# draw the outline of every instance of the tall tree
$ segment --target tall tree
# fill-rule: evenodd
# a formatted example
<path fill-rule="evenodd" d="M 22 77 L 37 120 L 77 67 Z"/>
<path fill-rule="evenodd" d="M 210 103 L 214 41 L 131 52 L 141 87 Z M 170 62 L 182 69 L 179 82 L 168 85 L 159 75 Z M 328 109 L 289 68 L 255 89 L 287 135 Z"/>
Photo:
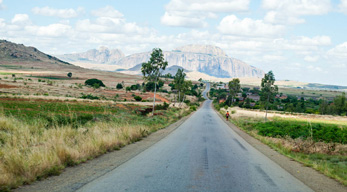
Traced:
<path fill-rule="evenodd" d="M 230 80 L 228 84 L 229 88 L 229 93 L 231 98 L 231 102 L 230 105 L 231 105 L 233 101 L 237 94 L 238 93 L 239 93 L 241 88 L 240 84 L 240 80 L 237 78 L 233 79 L 231 82 Z"/>
<path fill-rule="evenodd" d="M 338 96 L 335 97 L 333 102 L 335 106 L 336 112 L 339 116 L 340 115 L 346 112 L 346 99 L 345 92 L 342 92 L 342 95 Z"/>
<path fill-rule="evenodd" d="M 192 87 L 192 82 L 190 81 L 184 81 L 182 87 L 182 92 L 183 94 L 180 105 L 181 105 L 185 98 L 186 92 L 190 90 Z"/>
<path fill-rule="evenodd" d="M 176 75 L 174 77 L 174 85 L 178 92 L 178 100 L 180 103 L 181 93 L 182 89 L 183 89 L 185 77 L 186 75 L 183 71 L 185 70 L 183 69 L 178 69 Z"/>
<path fill-rule="evenodd" d="M 159 48 L 154 48 L 152 51 L 151 56 L 149 61 L 145 63 L 142 63 L 142 66 L 141 71 L 143 75 L 145 80 L 150 82 L 154 82 L 154 95 L 153 106 L 152 115 L 154 115 L 155 104 L 156 90 L 156 85 L 159 77 L 162 70 L 166 70 L 165 69 L 168 64 L 168 62 L 164 60 L 164 56 L 161 49 Z"/>
<path fill-rule="evenodd" d="M 266 74 L 265 75 L 263 79 L 262 77 L 261 85 L 260 98 L 261 102 L 265 105 L 266 110 L 265 119 L 266 122 L 267 118 L 267 113 L 269 105 L 269 104 L 273 102 L 276 94 L 278 93 L 278 89 L 277 85 L 274 85 L 275 81 L 275 79 L 274 75 L 272 71 L 270 71 Z"/>

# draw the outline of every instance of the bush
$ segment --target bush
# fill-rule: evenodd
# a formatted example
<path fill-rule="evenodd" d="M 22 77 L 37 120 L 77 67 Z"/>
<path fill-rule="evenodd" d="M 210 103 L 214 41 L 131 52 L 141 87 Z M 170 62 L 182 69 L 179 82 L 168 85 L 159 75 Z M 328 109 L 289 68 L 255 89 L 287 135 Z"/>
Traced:
<path fill-rule="evenodd" d="M 98 96 L 94 96 L 90 94 L 87 95 L 82 93 L 82 96 L 79 98 L 86 99 L 97 100 L 100 98 Z"/>
<path fill-rule="evenodd" d="M 96 79 L 89 79 L 85 81 L 85 85 L 89 86 L 93 86 L 93 87 L 97 86 L 101 87 L 105 87 L 104 83 L 100 80 Z"/>
<path fill-rule="evenodd" d="M 124 86 L 120 83 L 118 83 L 116 87 L 118 89 L 122 89 L 123 87 Z"/>
<path fill-rule="evenodd" d="M 196 106 L 190 106 L 190 109 L 194 111 L 196 111 Z"/>
<path fill-rule="evenodd" d="M 165 101 L 162 105 L 160 104 L 155 106 L 155 109 L 158 110 L 167 110 L 169 106 L 169 103 L 168 105 Z"/>
<path fill-rule="evenodd" d="M 296 122 L 292 121 L 276 120 L 277 121 L 260 122 L 254 123 L 253 127 L 258 130 L 258 134 L 263 136 L 276 137 L 282 137 L 289 136 L 294 139 L 299 137 L 305 139 L 311 136 L 311 128 L 312 130 L 312 134 L 313 138 L 312 139 L 317 142 L 319 141 L 330 142 L 335 142 L 345 144 L 347 143 L 347 128 L 341 128 L 336 125 L 331 124 L 327 124 L 313 123 L 309 125 L 305 122 Z"/>
<path fill-rule="evenodd" d="M 135 96 L 134 99 L 137 101 L 141 101 L 142 99 L 143 98 L 139 96 Z"/>

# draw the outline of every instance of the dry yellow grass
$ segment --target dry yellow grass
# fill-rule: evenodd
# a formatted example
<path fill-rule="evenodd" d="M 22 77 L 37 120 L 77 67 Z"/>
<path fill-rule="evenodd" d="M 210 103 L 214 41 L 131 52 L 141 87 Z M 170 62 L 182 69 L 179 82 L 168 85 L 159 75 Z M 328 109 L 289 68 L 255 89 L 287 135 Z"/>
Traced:
<path fill-rule="evenodd" d="M 0 116 L 0 128 L 3 141 L 0 141 L 0 191 L 26 183 L 34 182 L 39 177 L 43 177 L 59 173 L 65 166 L 71 165 L 85 161 L 90 158 L 100 155 L 111 150 L 118 149 L 122 146 L 131 143 L 140 139 L 151 131 L 150 127 L 138 125 L 120 124 L 109 122 L 99 122 L 84 128 L 74 128 L 67 126 L 48 129 L 31 125 L 20 123 L 14 119 L 8 117 Z"/>

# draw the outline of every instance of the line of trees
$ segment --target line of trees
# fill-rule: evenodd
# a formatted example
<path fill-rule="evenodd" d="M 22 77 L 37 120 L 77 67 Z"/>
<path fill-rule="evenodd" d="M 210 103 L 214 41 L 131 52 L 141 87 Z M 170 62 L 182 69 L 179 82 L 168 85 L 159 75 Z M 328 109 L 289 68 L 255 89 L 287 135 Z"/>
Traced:
<path fill-rule="evenodd" d="M 219 104 L 219 107 L 236 105 L 245 108 L 262 109 L 266 110 L 265 120 L 267 116 L 267 110 L 274 110 L 290 112 L 296 112 L 301 113 L 338 115 L 345 116 L 347 115 L 347 102 L 345 92 L 340 95 L 335 97 L 331 102 L 325 99 L 316 100 L 312 98 L 305 98 L 303 95 L 299 96 L 288 95 L 285 99 L 276 98 L 276 94 L 281 96 L 283 95 L 278 93 L 278 88 L 275 84 L 275 78 L 273 72 L 269 71 L 262 79 L 261 84 L 261 90 L 246 88 L 239 88 L 239 83 L 238 79 L 234 79 L 228 83 L 229 87 L 229 93 L 224 89 L 211 89 L 210 96 L 216 97 L 218 101 L 221 99 L 227 99 L 224 103 Z M 248 98 L 246 92 L 250 92 L 256 95 L 260 95 L 260 101 L 254 101 Z M 242 92 L 243 101 L 239 101 L 238 99 L 234 99 L 236 94 Z M 251 102 L 253 104 L 251 107 Z"/>

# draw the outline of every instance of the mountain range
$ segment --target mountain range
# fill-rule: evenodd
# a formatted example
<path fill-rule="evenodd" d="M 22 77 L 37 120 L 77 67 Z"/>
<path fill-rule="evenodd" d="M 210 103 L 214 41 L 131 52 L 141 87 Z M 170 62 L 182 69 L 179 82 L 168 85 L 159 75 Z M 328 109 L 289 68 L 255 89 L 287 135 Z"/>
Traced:
<path fill-rule="evenodd" d="M 183 68 L 187 71 L 194 71 L 203 73 L 212 76 L 222 78 L 245 77 L 256 77 L 260 78 L 264 76 L 264 72 L 260 69 L 249 65 L 242 61 L 228 56 L 221 48 L 210 45 L 189 45 L 177 48 L 171 51 L 164 51 L 164 57 L 169 64 L 168 69 L 174 66 Z M 71 62 L 82 62 L 116 65 L 122 68 L 117 70 L 123 73 L 136 74 L 140 74 L 141 64 L 149 60 L 151 52 L 137 53 L 126 56 L 118 49 L 111 50 L 105 47 L 101 47 L 99 50 L 93 49 L 83 53 L 58 55 L 57 57 L 63 60 Z"/>

